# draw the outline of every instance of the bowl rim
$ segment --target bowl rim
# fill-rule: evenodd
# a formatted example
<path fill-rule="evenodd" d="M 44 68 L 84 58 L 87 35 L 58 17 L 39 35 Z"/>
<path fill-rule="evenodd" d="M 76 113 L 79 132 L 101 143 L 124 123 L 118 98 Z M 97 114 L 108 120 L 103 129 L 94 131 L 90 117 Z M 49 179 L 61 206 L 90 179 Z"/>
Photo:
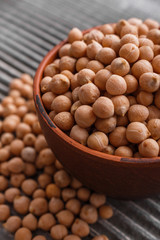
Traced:
<path fill-rule="evenodd" d="M 44 69 L 48 64 L 52 63 L 54 59 L 56 59 L 57 54 L 59 49 L 67 42 L 67 38 L 58 44 L 49 51 L 45 57 L 44 57 L 39 65 L 34 77 L 33 90 L 33 95 L 35 104 L 41 115 L 48 126 L 52 131 L 53 131 L 67 143 L 73 147 L 77 148 L 79 150 L 91 155 L 93 155 L 99 158 L 117 163 L 123 163 L 143 165 L 150 164 L 150 163 L 155 164 L 160 163 L 160 157 L 144 158 L 139 158 L 129 157 L 131 158 L 126 157 L 122 157 L 114 155 L 110 155 L 106 153 L 101 152 L 91 149 L 90 148 L 79 143 L 71 138 L 65 133 L 56 126 L 49 116 L 43 104 L 41 97 L 40 86 L 40 82 L 43 76 Z M 92 30 L 97 29 L 101 26 L 96 26 L 82 31 L 83 33 L 84 34 Z"/>

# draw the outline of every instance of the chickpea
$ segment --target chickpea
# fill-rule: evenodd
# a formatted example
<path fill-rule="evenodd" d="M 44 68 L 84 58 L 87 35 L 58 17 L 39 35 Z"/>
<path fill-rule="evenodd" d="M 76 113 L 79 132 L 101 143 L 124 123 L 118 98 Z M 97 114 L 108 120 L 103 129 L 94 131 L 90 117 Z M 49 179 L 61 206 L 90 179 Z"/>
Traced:
<path fill-rule="evenodd" d="M 93 111 L 96 116 L 100 118 L 109 118 L 109 117 L 113 116 L 114 112 L 114 106 L 112 102 L 109 98 L 105 97 L 99 97 L 95 102 L 93 105 Z"/>
<path fill-rule="evenodd" d="M 22 221 L 22 226 L 30 230 L 31 231 L 35 231 L 37 228 L 38 223 L 37 225 L 37 218 L 32 214 L 30 213 L 24 217 Z"/>
<path fill-rule="evenodd" d="M 50 165 L 46 166 L 44 168 L 44 174 L 51 175 L 52 175 L 56 172 L 57 168 L 56 168 L 55 164 Z M 56 164 L 56 161 L 55 162 Z"/>
<path fill-rule="evenodd" d="M 48 77 L 45 77 L 42 79 L 40 84 L 41 90 L 42 93 L 46 93 L 49 89 L 48 87 L 50 82 L 51 82 L 52 78 L 47 76 Z"/>
<path fill-rule="evenodd" d="M 127 88 L 126 93 L 128 94 L 132 93 L 136 91 L 138 87 L 138 83 L 137 79 L 133 76 L 129 74 L 125 76 L 124 75 L 125 82 L 126 80 Z"/>
<path fill-rule="evenodd" d="M 160 34 L 160 30 L 158 29 L 152 29 L 148 32 L 147 37 L 148 39 L 152 40 L 154 44 L 160 44 L 160 39 L 159 41 Z"/>
<path fill-rule="evenodd" d="M 61 188 L 67 187 L 70 183 L 71 181 L 71 179 L 68 173 L 64 170 L 61 170 L 57 171 L 54 175 L 54 180 L 57 186 Z"/>
<path fill-rule="evenodd" d="M 60 161 L 59 162 L 56 158 L 55 165 L 56 169 L 58 169 L 59 170 L 64 168 Z"/>
<path fill-rule="evenodd" d="M 45 69 L 44 70 L 44 76 L 51 77 L 52 77 L 57 74 L 59 73 L 59 69 L 57 67 L 54 63 L 50 63 L 52 64 L 47 65 Z"/>
<path fill-rule="evenodd" d="M 2 109 L 4 108 L 2 107 L 5 107 L 10 104 L 14 104 L 14 101 L 12 97 L 11 96 L 7 96 L 2 100 L 1 105 Z M 4 110 L 0 110 L 2 111 Z M 14 83 L 14 80 L 13 81 Z"/>
<path fill-rule="evenodd" d="M 24 174 L 28 177 L 34 176 L 36 173 L 36 168 L 34 164 L 29 163 L 25 163 L 25 167 Z"/>
<path fill-rule="evenodd" d="M 81 240 L 80 237 L 73 234 L 69 234 L 71 235 L 67 235 L 64 239 L 65 240 Z"/>
<path fill-rule="evenodd" d="M 149 39 L 144 37 L 140 37 L 142 38 L 139 38 L 139 47 L 146 46 L 148 46 L 152 49 L 154 49 L 154 42 L 153 44 L 152 40 Z"/>
<path fill-rule="evenodd" d="M 22 215 L 26 215 L 28 212 L 30 203 L 30 199 L 28 197 L 24 196 L 17 196 L 14 198 L 13 205 L 16 212 Z"/>
<path fill-rule="evenodd" d="M 80 101 L 77 101 L 73 103 L 71 107 L 71 110 L 70 111 L 72 115 L 74 115 L 77 109 L 82 105 Z"/>
<path fill-rule="evenodd" d="M 101 90 L 105 90 L 106 88 L 106 83 L 109 78 L 110 76 L 111 78 L 111 74 L 110 71 L 107 70 L 107 69 L 103 69 L 99 71 L 98 71 L 95 76 L 94 79 L 94 84 Z"/>
<path fill-rule="evenodd" d="M 76 191 L 74 189 L 70 188 L 66 188 L 62 190 L 62 197 L 65 202 L 69 200 L 70 199 L 74 198 L 76 195 Z"/>
<path fill-rule="evenodd" d="M 68 43 L 64 45 L 59 49 L 59 57 L 62 58 L 64 56 L 70 56 L 70 51 L 71 45 L 72 44 Z"/>
<path fill-rule="evenodd" d="M 87 47 L 86 43 L 82 41 L 74 41 L 71 45 L 70 49 L 70 53 L 73 57 L 77 58 L 84 57 L 86 55 L 86 51 Z"/>
<path fill-rule="evenodd" d="M 139 36 L 146 35 L 147 35 L 147 34 L 149 30 L 148 26 L 144 24 L 140 24 L 138 27 L 138 34 Z"/>
<path fill-rule="evenodd" d="M 0 162 L 4 162 L 8 160 L 10 156 L 10 152 L 5 148 L 1 148 L 0 151 Z"/>
<path fill-rule="evenodd" d="M 8 168 L 10 172 L 15 173 L 22 173 L 20 172 L 24 171 L 25 166 L 24 163 L 21 158 L 17 157 L 15 157 L 11 159 L 8 163 Z"/>
<path fill-rule="evenodd" d="M 104 219 L 108 219 L 112 217 L 113 215 L 113 211 L 111 207 L 107 205 L 104 205 L 99 208 L 99 213 L 100 217 Z"/>
<path fill-rule="evenodd" d="M 83 36 L 82 32 L 77 28 L 74 28 L 69 32 L 68 37 L 68 41 L 69 43 L 73 43 L 75 41 L 82 40 Z"/>
<path fill-rule="evenodd" d="M 114 34 L 114 29 L 112 25 L 110 24 L 105 24 L 101 26 L 100 25 L 100 30 L 104 35 L 107 34 Z"/>
<path fill-rule="evenodd" d="M 138 48 L 139 44 L 139 41 L 137 37 L 138 36 L 136 36 L 132 34 L 127 34 L 123 36 L 120 41 L 121 45 L 122 46 L 129 43 L 135 44 Z"/>
<path fill-rule="evenodd" d="M 78 90 L 78 95 L 79 99 L 82 104 L 89 104 L 94 103 L 99 96 L 100 96 L 100 92 L 98 88 L 92 83 L 87 83 L 80 87 L 79 92 Z"/>
<path fill-rule="evenodd" d="M 93 82 L 95 75 L 95 74 L 92 70 L 88 69 L 82 69 L 82 71 L 81 69 L 77 75 L 77 79 L 80 86 L 81 84 L 81 86 L 87 83 Z"/>
<path fill-rule="evenodd" d="M 83 69 L 86 68 L 87 65 L 89 61 L 90 60 L 86 57 L 81 57 L 83 58 L 79 58 L 76 63 L 76 68 L 77 72 L 78 72 Z M 88 50 L 88 47 L 87 48 Z"/>
<path fill-rule="evenodd" d="M 151 139 L 148 139 L 144 140 L 144 141 L 140 143 L 139 148 L 138 146 L 140 154 L 144 157 L 157 157 L 159 154 L 159 146 L 158 144 L 155 140 Z"/>
<path fill-rule="evenodd" d="M 21 186 L 22 191 L 27 195 L 29 195 L 29 196 L 33 194 L 33 192 L 37 189 L 38 185 L 36 181 L 31 179 L 28 179 L 24 181 L 23 182 Z"/>
<path fill-rule="evenodd" d="M 122 146 L 118 147 L 115 151 L 115 155 L 125 157 L 132 157 L 133 156 L 133 152 L 131 148 L 127 146 Z"/>
<path fill-rule="evenodd" d="M 0 191 L 2 191 L 6 190 L 8 186 L 8 182 L 7 178 L 1 175 L 0 176 Z"/>
<path fill-rule="evenodd" d="M 48 211 L 48 203 L 46 199 L 42 198 L 35 198 L 35 199 L 31 201 L 29 208 L 30 213 L 31 213 L 37 216 L 40 216 L 44 214 Z"/>
<path fill-rule="evenodd" d="M 138 57 L 139 59 L 139 53 L 140 55 L 139 49 L 135 44 L 131 43 L 126 43 L 128 44 L 125 44 L 121 47 L 119 52 L 119 56 L 125 59 L 130 63 L 132 63 L 136 61 L 137 61 Z"/>
<path fill-rule="evenodd" d="M 14 238 L 14 240 L 31 240 L 32 238 L 32 234 L 30 230 L 26 228 L 22 227 L 23 228 L 19 228 L 16 232 Z"/>
<path fill-rule="evenodd" d="M 129 63 L 123 58 L 119 57 L 115 59 L 114 59 L 111 64 L 111 71 L 115 74 L 122 76 L 126 75 L 130 71 L 130 67 Z"/>
<path fill-rule="evenodd" d="M 117 53 L 119 52 L 120 46 L 120 39 L 117 35 L 113 34 L 111 34 L 107 35 L 109 34 L 105 35 L 105 36 L 102 41 L 102 45 L 103 47 L 107 47 L 112 49 Z"/>
<path fill-rule="evenodd" d="M 11 98 L 15 99 L 21 96 L 21 94 L 19 90 L 14 89 L 9 91 L 11 92 L 9 93 L 10 97 L 13 97 Z"/>
<path fill-rule="evenodd" d="M 148 121 L 147 126 L 147 127 L 151 134 L 151 136 L 154 140 L 158 140 L 160 137 L 160 119 L 152 119 Z"/>
<path fill-rule="evenodd" d="M 137 96 L 136 100 L 137 98 L 137 103 L 141 104 L 145 106 L 150 106 L 148 105 L 152 104 L 153 100 L 153 94 L 149 92 L 144 91 L 140 91 L 137 95 Z"/>
<path fill-rule="evenodd" d="M 128 113 L 128 118 L 130 122 L 143 122 L 148 118 L 149 114 L 148 108 L 144 106 L 139 104 L 134 104 L 136 105 L 133 105 L 129 108 Z"/>
<path fill-rule="evenodd" d="M 139 122 L 133 122 L 129 124 L 126 131 L 126 137 L 129 142 L 134 143 L 138 143 L 136 144 L 140 143 L 146 139 L 151 135 L 147 128 L 143 123 Z"/>
<path fill-rule="evenodd" d="M 156 106 L 156 107 L 160 109 L 160 90 L 158 90 L 155 94 L 154 102 Z"/>
<path fill-rule="evenodd" d="M 92 60 L 91 62 L 90 60 L 86 66 L 86 68 L 90 69 L 96 73 L 100 70 L 104 68 L 104 65 L 100 62 L 96 60 Z"/>
<path fill-rule="evenodd" d="M 25 135 L 31 132 L 31 128 L 28 124 L 24 123 L 19 123 L 16 129 L 16 135 L 17 137 L 22 139 Z"/>
<path fill-rule="evenodd" d="M 24 147 L 24 142 L 23 141 L 19 139 L 16 139 L 12 141 L 10 146 L 10 150 L 13 155 L 18 156 L 19 156 Z"/>
<path fill-rule="evenodd" d="M 139 59 L 144 59 L 150 61 L 153 59 L 154 55 L 154 53 L 152 49 L 148 46 L 143 46 L 139 48 L 140 56 L 139 54 Z"/>
<path fill-rule="evenodd" d="M 160 74 L 160 55 L 157 55 L 157 56 L 153 58 L 152 63 L 153 69 L 156 73 Z"/>
<path fill-rule="evenodd" d="M 148 105 L 149 115 L 148 120 L 154 119 L 155 118 L 160 118 L 160 109 L 159 109 L 155 106 L 154 105 L 150 105 L 149 107 Z"/>
<path fill-rule="evenodd" d="M 77 179 L 73 177 L 72 178 L 71 184 L 70 184 L 72 188 L 77 189 L 81 187 L 82 185 L 82 183 Z"/>
<path fill-rule="evenodd" d="M 95 58 L 97 54 L 102 48 L 101 44 L 100 44 L 97 42 L 93 40 L 92 43 L 90 43 L 87 47 L 87 51 L 86 49 L 87 53 L 87 57 L 91 59 L 95 59 Z"/>
<path fill-rule="evenodd" d="M 93 133 L 88 137 L 87 142 L 88 147 L 89 147 L 95 150 L 100 151 L 104 151 L 106 146 L 108 145 L 108 138 L 106 134 L 102 132 L 99 131 L 98 133 L 98 131 Z"/>
<path fill-rule="evenodd" d="M 11 133 L 3 133 L 1 136 L 1 141 L 2 145 L 8 145 L 13 141 L 14 137 L 15 136 Z"/>
<path fill-rule="evenodd" d="M 53 101 L 51 105 L 51 110 L 55 110 L 57 113 L 66 111 L 66 112 L 70 110 L 71 106 L 71 101 L 68 97 L 61 95 L 60 95 L 56 97 Z"/>
<path fill-rule="evenodd" d="M 96 116 L 94 115 L 92 107 L 87 105 L 83 105 L 81 106 L 76 110 L 75 115 L 75 120 L 79 127 L 86 128 L 91 126 L 95 121 L 96 120 Z"/>
<path fill-rule="evenodd" d="M 91 224 L 95 223 L 98 219 L 98 214 L 97 209 L 93 206 L 89 204 L 84 205 L 81 209 L 80 214 L 81 219 L 85 221 L 90 224 Z"/>
<path fill-rule="evenodd" d="M 59 63 L 60 71 L 67 70 L 68 70 L 73 73 L 75 71 L 76 63 L 76 59 L 72 57 L 67 56 L 63 56 L 60 60 L 60 65 Z M 54 87 L 52 84 L 53 88 L 54 88 Z M 61 91 L 60 95 L 62 93 Z"/>
<path fill-rule="evenodd" d="M 61 193 L 61 191 L 59 187 L 55 184 L 51 184 L 53 183 L 49 184 L 46 188 L 46 196 L 50 199 L 53 197 L 60 197 Z"/>
<path fill-rule="evenodd" d="M 102 63 L 106 65 L 111 63 L 116 57 L 116 53 L 115 52 L 112 48 L 105 47 L 101 49 L 100 49 L 96 56 L 96 59 L 100 61 Z"/>
<path fill-rule="evenodd" d="M 68 231 L 66 227 L 64 225 L 58 224 L 56 225 L 51 228 L 51 232 L 50 233 L 52 238 L 56 240 L 60 240 L 64 239 L 64 237 L 68 235 Z"/>
<path fill-rule="evenodd" d="M 31 146 L 29 147 L 34 146 L 35 142 L 36 142 L 36 138 L 34 134 L 33 133 L 29 133 L 25 135 L 23 139 L 23 142 L 25 146 Z"/>
<path fill-rule="evenodd" d="M 115 147 L 124 146 L 128 144 L 128 142 L 126 136 L 126 131 L 127 129 L 125 127 L 121 126 L 120 127 L 116 127 L 113 131 L 113 132 L 110 133 L 109 138 L 110 144 L 114 146 Z"/>
<path fill-rule="evenodd" d="M 5 200 L 10 203 L 12 203 L 14 201 L 15 197 L 20 196 L 20 190 L 17 188 L 10 188 L 6 190 L 4 196 L 5 196 Z"/>
<path fill-rule="evenodd" d="M 61 112 L 59 113 L 54 117 L 54 121 L 57 126 L 61 129 L 65 131 L 70 130 L 73 126 L 74 122 L 73 115 L 72 117 L 71 113 L 67 112 Z"/>
<path fill-rule="evenodd" d="M 54 117 L 55 117 L 57 113 L 53 110 L 49 113 L 49 117 L 50 117 L 52 121 L 54 121 Z"/>
<path fill-rule="evenodd" d="M 76 235 L 77 235 L 82 238 L 88 236 L 90 231 L 89 228 L 88 224 L 84 221 L 80 219 L 77 218 L 74 222 L 71 228 L 71 232 Z"/>
<path fill-rule="evenodd" d="M 140 60 L 138 61 L 133 65 L 131 70 L 133 75 L 138 79 L 139 79 L 142 74 L 149 72 L 153 72 L 153 70 L 152 66 L 149 61 L 145 60 Z"/>
<path fill-rule="evenodd" d="M 50 201 L 49 202 L 49 211 L 54 214 L 57 214 L 55 213 L 62 211 L 60 210 L 64 209 L 64 203 L 60 198 L 52 197 Z"/>
<path fill-rule="evenodd" d="M 138 18 L 132 18 L 128 19 L 128 22 L 132 25 L 138 26 L 142 24 L 142 20 Z"/>
<path fill-rule="evenodd" d="M 129 110 L 130 104 L 130 103 L 127 97 L 123 95 L 119 95 L 119 96 L 112 97 L 111 99 L 113 103 L 114 107 L 114 110 L 117 115 L 121 116 L 125 116 L 126 112 Z"/>
<path fill-rule="evenodd" d="M 160 138 L 157 142 L 159 146 L 159 150 L 160 148 Z M 160 154 L 160 149 L 159 151 L 159 156 Z"/>
<path fill-rule="evenodd" d="M 13 216 L 9 217 L 5 223 L 4 222 L 3 226 L 8 232 L 15 233 L 21 226 L 21 218 L 17 216 Z"/>
<path fill-rule="evenodd" d="M 160 45 L 154 45 L 154 50 L 153 48 L 154 56 L 154 57 L 158 55 L 160 55 Z"/>
<path fill-rule="evenodd" d="M 41 235 L 39 235 L 35 236 L 32 240 L 47 240 L 46 237 L 45 237 Z"/>
<path fill-rule="evenodd" d="M 3 193 L 0 193 L 0 205 L 5 203 L 5 197 Z"/>
<path fill-rule="evenodd" d="M 12 186 L 16 187 L 20 187 L 25 178 L 25 175 L 21 173 L 19 174 L 12 174 L 10 178 L 10 182 Z"/>
<path fill-rule="evenodd" d="M 117 122 L 117 118 L 114 116 L 104 119 L 102 119 L 100 118 L 96 120 L 95 125 L 96 129 L 100 131 L 105 133 L 109 133 L 113 131 L 115 129 Z"/>
<path fill-rule="evenodd" d="M 39 175 L 37 179 L 39 184 L 42 189 L 43 187 L 43 189 L 47 187 L 47 185 L 49 185 L 52 181 L 52 177 L 49 175 L 45 173 L 43 173 Z M 49 166 L 50 168 L 50 165 Z"/>
<path fill-rule="evenodd" d="M 116 24 L 115 31 L 117 35 L 120 35 L 121 31 L 123 27 L 129 25 L 128 21 L 124 20 L 125 19 L 120 19 Z"/>
<path fill-rule="evenodd" d="M 109 94 L 114 95 L 120 95 L 125 93 L 127 89 L 127 85 L 125 79 L 122 77 L 118 75 L 114 74 L 110 77 L 109 78 L 106 83 L 106 89 Z"/>
<path fill-rule="evenodd" d="M 41 197 L 39 198 L 45 198 L 46 195 L 44 190 L 42 189 L 38 189 L 34 191 L 33 196 L 32 194 L 33 199 Z"/>
<path fill-rule="evenodd" d="M 89 200 L 90 194 L 91 193 L 90 190 L 84 187 L 82 187 L 78 189 L 77 194 L 78 199 L 79 199 L 85 202 Z"/>
<path fill-rule="evenodd" d="M 59 74 L 55 75 L 52 79 L 49 84 L 49 89 L 55 94 L 62 94 L 68 91 L 68 90 L 70 86 L 70 82 L 67 76 L 66 76 L 62 74 Z"/>
<path fill-rule="evenodd" d="M 35 163 L 36 153 L 36 152 L 34 148 L 30 147 L 25 147 L 21 152 L 21 156 L 24 161 L 33 163 L 34 161 Z"/>
<path fill-rule="evenodd" d="M 74 89 L 72 92 L 72 96 L 73 102 L 75 102 L 79 100 L 78 92 L 79 92 L 80 87 L 79 86 L 75 88 Z"/>
<path fill-rule="evenodd" d="M 147 25 L 149 29 L 152 29 L 157 28 L 158 30 L 159 26 L 159 23 L 156 21 L 152 19 L 149 19 L 149 18 L 145 20 L 144 23 L 145 24 Z"/>
<path fill-rule="evenodd" d="M 77 73 L 74 75 L 73 76 L 70 81 L 71 89 L 72 91 L 76 88 L 80 86 L 78 82 L 77 75 L 79 74 Z M 73 97 L 73 96 L 72 95 L 72 97 Z"/>
<path fill-rule="evenodd" d="M 40 134 L 36 139 L 35 144 L 34 146 L 37 152 L 39 152 L 43 149 L 48 147 L 47 143 L 44 136 Z"/>
<path fill-rule="evenodd" d="M 105 204 L 106 200 L 106 196 L 104 194 L 92 193 L 89 200 L 92 205 L 97 208 L 98 208 L 104 204 Z"/>
<path fill-rule="evenodd" d="M 3 117 L 4 117 L 8 116 L 12 114 L 16 114 L 17 112 L 17 108 L 14 104 L 10 104 L 6 106 L 5 106 L 3 110 Z"/>
<path fill-rule="evenodd" d="M 26 104 L 27 104 L 28 111 L 32 112 L 36 112 L 35 103 L 34 105 L 34 100 L 32 99 L 33 100 L 28 100 Z"/>
<path fill-rule="evenodd" d="M 107 236 L 103 235 L 100 235 L 96 236 L 93 238 L 91 239 L 94 240 L 109 240 Z"/>
<path fill-rule="evenodd" d="M 148 92 L 154 92 L 158 90 L 160 85 L 160 78 L 158 74 L 154 73 L 147 72 L 147 73 L 142 74 L 139 80 L 140 87 L 144 90 Z"/>
<path fill-rule="evenodd" d="M 56 221 L 54 217 L 51 213 L 47 213 L 43 215 L 39 218 L 38 224 L 38 228 L 43 230 L 45 231 L 49 231 L 56 223 Z"/>
<path fill-rule="evenodd" d="M 128 24 L 124 26 L 123 26 L 120 32 L 120 35 L 121 39 L 124 35 L 128 34 L 132 34 L 138 36 L 138 30 L 137 26 L 132 25 Z"/>
<path fill-rule="evenodd" d="M 56 218 L 57 217 L 59 223 L 67 227 L 70 227 L 72 224 L 74 220 L 74 216 L 72 212 L 68 210 L 63 210 L 59 212 L 56 214 Z"/>
<path fill-rule="evenodd" d="M 101 43 L 104 36 L 104 34 L 100 31 L 96 29 L 94 29 L 92 30 L 84 36 L 84 40 L 86 41 L 87 45 L 89 44 L 94 40 L 99 43 Z"/>
<path fill-rule="evenodd" d="M 72 93 L 73 92 L 69 91 L 65 93 L 64 92 L 64 96 L 66 96 L 72 103 L 73 98 L 72 100 Z"/>
<path fill-rule="evenodd" d="M 69 200 L 68 200 L 65 206 L 65 208 L 69 210 L 74 214 L 76 215 L 80 213 L 81 205 L 81 203 L 78 199 L 74 198 Z"/>
<path fill-rule="evenodd" d="M 112 155 L 114 155 L 115 149 L 112 145 L 108 145 L 105 150 L 104 153 Z"/>
<path fill-rule="evenodd" d="M 87 130 L 78 126 L 79 125 L 74 125 L 71 130 L 70 135 L 71 138 L 84 145 L 86 145 L 87 141 L 87 139 L 89 135 Z"/>

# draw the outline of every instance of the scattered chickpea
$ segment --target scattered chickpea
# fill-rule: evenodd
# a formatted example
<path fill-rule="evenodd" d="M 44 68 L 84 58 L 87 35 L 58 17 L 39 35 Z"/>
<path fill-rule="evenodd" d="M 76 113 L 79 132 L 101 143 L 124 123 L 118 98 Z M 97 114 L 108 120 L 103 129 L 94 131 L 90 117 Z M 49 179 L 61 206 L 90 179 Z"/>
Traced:
<path fill-rule="evenodd" d="M 0 207 L 0 222 L 6 221 L 8 219 L 10 215 L 10 210 L 9 206 L 5 205 L 6 204 L 1 204 Z"/>
<path fill-rule="evenodd" d="M 23 228 L 19 228 L 16 232 L 15 235 L 14 240 L 31 240 L 32 238 L 32 234 L 30 230 L 28 228 L 22 227 Z"/>
<path fill-rule="evenodd" d="M 0 205 L 5 203 L 5 197 L 3 193 L 0 193 Z"/>
<path fill-rule="evenodd" d="M 41 235 L 39 235 L 35 236 L 32 240 L 47 240 L 46 237 L 45 237 Z"/>
<path fill-rule="evenodd" d="M 66 188 L 62 190 L 62 198 L 65 202 L 69 200 L 70 199 L 74 198 L 76 195 L 76 191 L 74 189 L 70 188 Z"/>
<path fill-rule="evenodd" d="M 93 238 L 91 239 L 94 240 L 109 240 L 107 236 L 103 235 L 100 235 L 96 236 Z"/>
<path fill-rule="evenodd" d="M 57 218 L 59 223 L 67 227 L 70 227 L 72 224 L 74 220 L 74 215 L 71 211 L 67 210 L 63 210 L 61 211 L 56 214 L 56 218 Z"/>
<path fill-rule="evenodd" d="M 98 208 L 104 204 L 105 204 L 106 200 L 106 196 L 103 194 L 96 193 L 92 193 L 89 200 L 91 204 L 97 208 Z"/>
<path fill-rule="evenodd" d="M 81 240 L 81 238 L 79 236 L 72 234 L 68 235 L 63 239 L 66 240 Z"/>
<path fill-rule="evenodd" d="M 37 225 L 37 218 L 32 214 L 30 213 L 24 217 L 22 221 L 22 226 L 30 230 L 31 231 L 35 231 L 37 228 L 38 223 Z"/>
<path fill-rule="evenodd" d="M 74 222 L 71 228 L 71 232 L 74 234 L 79 236 L 80 237 L 84 237 L 88 236 L 90 231 L 89 228 L 88 224 L 84 221 L 80 219 L 77 218 Z"/>
<path fill-rule="evenodd" d="M 91 193 L 90 190 L 84 187 L 82 187 L 78 189 L 77 194 L 78 199 L 83 200 L 81 201 L 87 202 L 89 199 Z"/>
<path fill-rule="evenodd" d="M 23 172 L 25 167 L 24 163 L 21 158 L 17 157 L 12 158 L 11 160 L 9 160 L 8 164 L 8 168 L 10 172 L 15 173 L 19 173 Z"/>
<path fill-rule="evenodd" d="M 25 175 L 21 173 L 19 174 L 12 174 L 10 180 L 10 182 L 13 187 L 20 187 L 25 178 Z"/>
<path fill-rule="evenodd" d="M 52 177 L 49 175 L 45 173 L 43 173 L 39 175 L 37 179 L 38 182 L 41 188 L 43 188 L 43 189 L 47 187 L 47 185 L 49 185 L 52 181 Z"/>
<path fill-rule="evenodd" d="M 39 218 L 38 223 L 38 228 L 44 230 L 44 231 L 48 231 L 56 224 L 56 220 L 52 214 L 51 213 L 47 213 L 43 215 Z"/>
<path fill-rule="evenodd" d="M 71 182 L 71 178 L 68 173 L 64 170 L 63 169 L 58 171 L 54 174 L 54 180 L 57 186 L 61 188 L 67 187 L 70 183 Z"/>
<path fill-rule="evenodd" d="M 29 212 L 37 216 L 40 216 L 44 214 L 48 211 L 48 203 L 46 199 L 44 198 L 35 198 L 35 199 L 31 201 L 29 208 Z"/>
<path fill-rule="evenodd" d="M 29 195 L 29 196 L 33 194 L 33 192 L 37 189 L 38 185 L 36 181 L 32 179 L 28 179 L 24 181 L 23 182 L 21 186 L 22 191 L 27 195 Z"/>
<path fill-rule="evenodd" d="M 104 219 L 108 219 L 112 217 L 113 215 L 113 211 L 111 207 L 107 205 L 104 205 L 99 208 L 99 213 L 100 217 Z"/>
<path fill-rule="evenodd" d="M 4 196 L 5 196 L 5 200 L 10 203 L 12 203 L 17 196 L 20 196 L 20 190 L 17 188 L 10 188 L 6 190 Z"/>
<path fill-rule="evenodd" d="M 22 224 L 21 218 L 17 216 L 12 216 L 10 217 L 9 217 L 5 223 L 3 225 L 4 228 L 8 231 L 12 233 L 15 233 L 21 226 L 21 222 Z"/>
<path fill-rule="evenodd" d="M 46 187 L 46 194 L 47 198 L 51 199 L 53 197 L 60 197 L 61 193 L 61 191 L 59 187 L 60 186 L 55 185 L 57 184 L 52 183 L 50 184 Z"/>
<path fill-rule="evenodd" d="M 36 142 L 36 138 L 34 134 L 33 133 L 29 133 L 25 135 L 23 139 L 23 142 L 25 146 L 34 146 L 35 142 Z"/>
<path fill-rule="evenodd" d="M 81 203 L 78 199 L 74 198 L 69 200 L 68 200 L 65 206 L 65 208 L 69 210 L 74 214 L 76 215 L 80 213 L 81 205 Z"/>
<path fill-rule="evenodd" d="M 22 215 L 26 215 L 28 213 L 30 205 L 30 199 L 28 197 L 24 196 L 17 196 L 14 198 L 13 205 L 16 212 Z"/>
<path fill-rule="evenodd" d="M 81 209 L 80 214 L 81 219 L 90 224 L 92 224 L 96 222 L 97 222 L 98 218 L 98 213 L 96 207 L 93 206 L 89 204 L 84 205 Z"/>
<path fill-rule="evenodd" d="M 64 203 L 61 199 L 56 197 L 52 197 L 49 202 L 49 211 L 54 214 L 55 214 L 59 212 L 63 209 L 64 209 Z"/>
<path fill-rule="evenodd" d="M 48 146 L 44 136 L 41 134 L 39 135 L 38 136 L 36 139 L 34 146 L 37 152 L 39 152 L 43 149 L 48 147 L 46 146 Z"/>
<path fill-rule="evenodd" d="M 8 160 L 10 156 L 10 152 L 5 148 L 1 148 L 0 151 L 0 161 L 1 163 L 4 162 Z"/>
<path fill-rule="evenodd" d="M 58 224 L 52 227 L 50 233 L 52 238 L 56 240 L 60 240 L 64 239 L 64 237 L 68 235 L 68 231 L 66 227 L 64 225 Z"/>

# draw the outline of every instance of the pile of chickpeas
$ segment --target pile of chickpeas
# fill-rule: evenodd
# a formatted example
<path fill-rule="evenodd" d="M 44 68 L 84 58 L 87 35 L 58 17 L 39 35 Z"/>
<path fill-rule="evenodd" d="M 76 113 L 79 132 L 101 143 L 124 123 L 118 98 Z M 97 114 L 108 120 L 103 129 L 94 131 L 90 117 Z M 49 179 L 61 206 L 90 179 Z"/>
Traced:
<path fill-rule="evenodd" d="M 50 117 L 58 127 L 76 141 L 92 149 L 109 154 L 127 157 L 155 157 L 160 156 L 160 51 L 160 36 L 159 23 L 151 19 L 142 20 L 136 18 L 132 18 L 127 21 L 122 19 L 117 24 L 106 24 L 83 34 L 78 28 L 73 28 L 69 33 L 67 43 L 62 46 L 59 50 L 57 59 L 56 59 L 44 69 L 44 76 L 41 82 L 42 101 Z"/>
<path fill-rule="evenodd" d="M 14 235 L 14 240 L 47 240 L 51 239 L 58 240 L 79 240 L 89 235 L 92 240 L 109 240 L 105 235 L 91 236 L 89 224 L 97 223 L 98 217 L 105 219 L 112 217 L 113 213 L 112 208 L 106 204 L 106 195 L 96 193 L 83 186 L 78 180 L 73 177 L 66 171 L 50 149 L 42 133 L 36 114 L 33 98 L 33 80 L 28 74 L 23 74 L 20 79 L 14 79 L 11 83 L 9 96 L 5 97 L 0 104 L 0 221 L 5 229 Z"/>

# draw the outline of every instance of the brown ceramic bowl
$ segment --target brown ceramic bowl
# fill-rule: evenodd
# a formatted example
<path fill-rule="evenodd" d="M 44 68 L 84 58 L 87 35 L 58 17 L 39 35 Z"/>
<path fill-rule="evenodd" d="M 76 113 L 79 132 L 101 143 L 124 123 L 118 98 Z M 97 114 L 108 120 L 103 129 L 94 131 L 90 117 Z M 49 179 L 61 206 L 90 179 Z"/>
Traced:
<path fill-rule="evenodd" d="M 145 197 L 160 193 L 160 157 L 154 158 L 143 158 L 139 159 L 135 158 L 128 158 L 109 155 L 101 152 L 95 151 L 87 147 L 80 144 L 69 137 L 54 124 L 48 115 L 42 103 L 40 89 L 40 83 L 43 76 L 44 68 L 56 58 L 58 50 L 67 41 L 63 41 L 49 52 L 38 67 L 34 80 L 34 99 L 40 124 L 49 146 L 54 152 L 57 157 L 67 170 L 84 184 L 95 191 L 107 194 L 110 197 L 120 199 L 133 199 Z"/>

